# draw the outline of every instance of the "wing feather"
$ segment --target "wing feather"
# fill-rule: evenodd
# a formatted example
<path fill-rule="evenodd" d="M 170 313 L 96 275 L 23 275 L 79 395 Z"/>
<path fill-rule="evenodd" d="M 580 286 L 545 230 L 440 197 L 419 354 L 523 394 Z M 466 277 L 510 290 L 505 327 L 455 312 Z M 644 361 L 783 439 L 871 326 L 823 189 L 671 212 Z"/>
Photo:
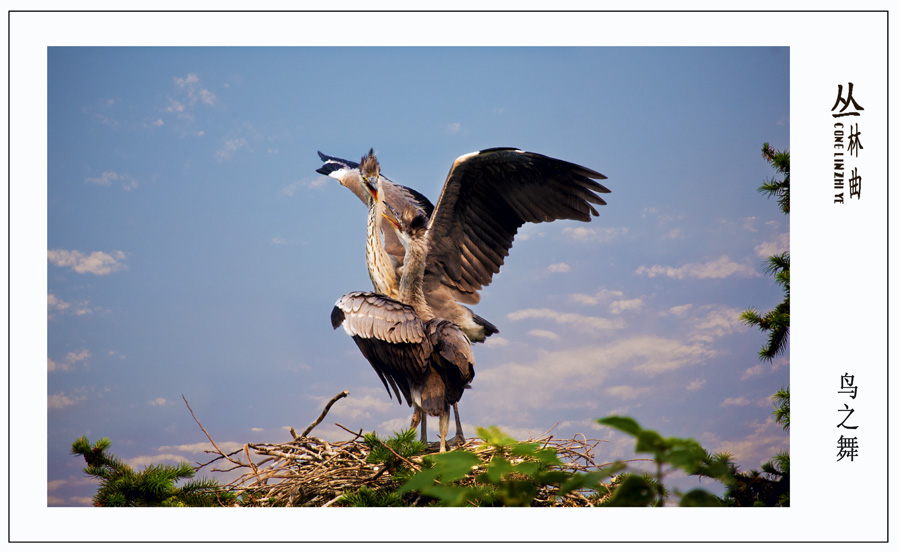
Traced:
<path fill-rule="evenodd" d="M 401 394 L 408 404 L 413 404 L 409 388 L 423 380 L 427 373 L 434 347 L 425 330 L 425 326 L 412 307 L 379 294 L 368 292 L 350 292 L 337 300 L 331 314 L 332 324 L 335 329 L 340 326 L 352 337 L 357 346 L 376 372 L 390 395 L 402 403 Z"/>
<path fill-rule="evenodd" d="M 430 250 L 426 280 L 437 278 L 441 284 L 454 288 L 457 296 L 474 293 L 490 283 L 508 255 L 518 228 L 526 222 L 546 222 L 562 219 L 586 221 L 599 214 L 593 206 L 606 204 L 597 194 L 610 192 L 607 188 L 595 181 L 606 177 L 595 171 L 569 162 L 511 148 L 494 148 L 459 157 L 451 168 L 429 224 L 429 240 Z M 473 305 L 478 301 L 464 301 Z"/>

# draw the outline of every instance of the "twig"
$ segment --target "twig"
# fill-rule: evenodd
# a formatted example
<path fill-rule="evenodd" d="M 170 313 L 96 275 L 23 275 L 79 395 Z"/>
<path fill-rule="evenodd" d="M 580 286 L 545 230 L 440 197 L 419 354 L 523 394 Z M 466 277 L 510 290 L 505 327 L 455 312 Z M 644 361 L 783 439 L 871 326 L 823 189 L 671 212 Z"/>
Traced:
<path fill-rule="evenodd" d="M 345 397 L 349 395 L 349 391 L 344 390 L 329 401 L 320 415 L 299 437 L 306 437 L 314 427 L 315 427 L 324 419 L 332 405 L 338 400 Z"/>
<path fill-rule="evenodd" d="M 345 495 L 341 494 L 340 494 L 323 505 L 321 506 L 324 507 L 328 507 L 335 503 Z"/>
<path fill-rule="evenodd" d="M 242 463 L 238 461 L 232 460 L 229 456 L 225 455 L 222 451 L 214 441 L 194 414 L 194 413 L 184 395 L 181 395 L 187 407 L 195 421 L 196 421 L 215 449 L 226 459 L 240 466 L 247 467 Z"/>
<path fill-rule="evenodd" d="M 421 467 L 415 464 L 408 459 L 404 457 L 399 454 L 386 444 L 383 442 L 379 445 L 383 446 L 392 453 L 398 458 L 406 463 L 415 471 L 420 471 Z"/>
<path fill-rule="evenodd" d="M 362 437 L 363 433 L 362 427 L 358 432 L 356 432 L 352 431 L 338 423 L 334 424 L 349 433 L 353 434 L 355 437 L 354 441 L 357 439 Z"/>
<path fill-rule="evenodd" d="M 251 468 L 257 479 L 260 484 L 264 484 L 260 478 L 257 468 L 252 461 L 249 450 L 249 444 L 244 444 L 243 451 L 246 457 Z"/>
<path fill-rule="evenodd" d="M 224 456 L 219 456 L 209 461 L 198 465 L 198 469 L 200 469 L 216 462 L 226 457 Z M 243 450 L 239 449 L 227 455 L 227 456 L 231 456 L 239 453 Z M 212 453 L 212 451 L 203 451 L 207 453 Z"/>

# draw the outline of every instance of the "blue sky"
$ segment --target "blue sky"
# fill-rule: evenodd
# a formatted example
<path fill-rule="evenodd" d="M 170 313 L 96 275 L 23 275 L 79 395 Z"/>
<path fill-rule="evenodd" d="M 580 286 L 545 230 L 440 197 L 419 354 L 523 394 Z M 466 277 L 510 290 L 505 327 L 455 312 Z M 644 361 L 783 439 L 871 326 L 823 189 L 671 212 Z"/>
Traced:
<path fill-rule="evenodd" d="M 348 336 L 329 325 L 332 303 L 347 291 L 371 289 L 364 263 L 365 206 L 335 181 L 317 174 L 319 151 L 354 160 L 374 146 L 384 174 L 435 199 L 456 156 L 488 147 L 513 146 L 578 163 L 607 175 L 608 203 L 591 223 L 564 221 L 522 227 L 506 262 L 474 310 L 500 327 L 500 333 L 475 347 L 476 377 L 459 406 L 465 431 L 494 424 L 520 439 L 551 431 L 555 436 L 609 439 L 596 450 L 599 460 L 633 457 L 630 441 L 592 421 L 610 414 L 628 415 L 666 435 L 692 436 L 710 450 L 730 450 L 743 469 L 755 468 L 789 443 L 789 436 L 772 420 L 770 395 L 790 381 L 787 356 L 769 364 L 756 360 L 765 335 L 736 320 L 744 308 L 769 309 L 781 300 L 781 291 L 761 267 L 767 256 L 789 249 L 790 220 L 756 188 L 775 173 L 759 154 L 763 141 L 787 150 L 790 132 L 788 48 L 54 48 L 48 50 L 47 328 L 48 505 L 85 506 L 95 489 L 68 447 L 80 435 L 112 438 L 114 454 L 139 467 L 150 462 L 207 461 L 209 445 L 180 398 L 182 394 L 221 447 L 234 450 L 246 442 L 284 442 L 288 427 L 305 428 L 334 394 L 350 390 L 313 434 L 340 440 L 348 435 L 333 423 L 387 434 L 408 424 L 410 409 L 393 402 Z"/>

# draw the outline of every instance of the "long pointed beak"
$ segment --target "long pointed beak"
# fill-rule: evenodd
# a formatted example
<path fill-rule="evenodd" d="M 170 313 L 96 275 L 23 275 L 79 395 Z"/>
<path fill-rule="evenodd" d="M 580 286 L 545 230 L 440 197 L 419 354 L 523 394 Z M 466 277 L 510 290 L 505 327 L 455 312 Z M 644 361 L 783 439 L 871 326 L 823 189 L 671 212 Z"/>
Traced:
<path fill-rule="evenodd" d="M 380 189 L 377 182 L 378 178 L 377 176 L 373 177 L 361 177 L 363 187 L 367 190 L 367 191 L 376 201 L 380 201 Z"/>
<path fill-rule="evenodd" d="M 388 209 L 382 212 L 382 216 L 391 223 L 398 232 L 402 231 L 401 225 L 399 219 L 399 215 L 395 209 L 391 205 L 384 203 Z"/>

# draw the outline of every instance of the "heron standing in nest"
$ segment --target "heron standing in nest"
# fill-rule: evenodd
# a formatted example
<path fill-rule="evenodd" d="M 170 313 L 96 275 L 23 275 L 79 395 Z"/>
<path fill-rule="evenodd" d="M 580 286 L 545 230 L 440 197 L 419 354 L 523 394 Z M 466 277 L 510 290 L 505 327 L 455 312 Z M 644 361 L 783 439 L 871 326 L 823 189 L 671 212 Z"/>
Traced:
<path fill-rule="evenodd" d="M 390 395 L 392 387 L 399 402 L 401 394 L 414 409 L 411 427 L 421 423 L 421 441 L 427 444 L 427 416 L 439 417 L 440 452 L 446 452 L 450 405 L 455 406 L 474 377 L 474 360 L 469 339 L 463 331 L 451 321 L 436 317 L 426 301 L 422 288 L 427 254 L 427 219 L 413 207 L 407 206 L 402 213 L 383 214 L 396 228 L 405 250 L 402 276 L 398 285 L 399 301 L 382 294 L 369 292 L 352 292 L 344 295 L 336 303 L 331 315 L 333 327 L 343 326 L 375 370 Z M 464 442 L 457 409 L 455 409 L 457 432 L 454 442 Z"/>
<path fill-rule="evenodd" d="M 512 148 L 493 148 L 461 156 L 453 163 L 436 208 L 421 194 L 383 177 L 373 149 L 358 164 L 318 153 L 325 163 L 317 172 L 333 177 L 367 203 L 368 208 L 366 254 L 366 265 L 376 292 L 401 301 L 399 287 L 408 263 L 405 246 L 411 241 L 409 235 L 405 239 L 396 222 L 385 228 L 385 198 L 401 211 L 424 221 L 425 233 L 420 239 L 423 251 L 415 260 L 424 264 L 420 287 L 421 303 L 431 316 L 450 320 L 473 342 L 480 342 L 497 331 L 495 326 L 459 303 L 476 304 L 481 300 L 478 291 L 492 280 L 508 254 L 517 230 L 526 222 L 545 222 L 561 219 L 588 221 L 599 214 L 591 204 L 605 205 L 605 201 L 596 193 L 609 193 L 608 189 L 594 181 L 607 178 L 596 171 L 565 161 Z M 456 440 L 464 440 L 456 402 L 452 402 L 457 427 Z M 414 427 L 422 411 L 417 408 L 410 424 Z M 385 377 L 378 373 L 386 387 Z"/>

